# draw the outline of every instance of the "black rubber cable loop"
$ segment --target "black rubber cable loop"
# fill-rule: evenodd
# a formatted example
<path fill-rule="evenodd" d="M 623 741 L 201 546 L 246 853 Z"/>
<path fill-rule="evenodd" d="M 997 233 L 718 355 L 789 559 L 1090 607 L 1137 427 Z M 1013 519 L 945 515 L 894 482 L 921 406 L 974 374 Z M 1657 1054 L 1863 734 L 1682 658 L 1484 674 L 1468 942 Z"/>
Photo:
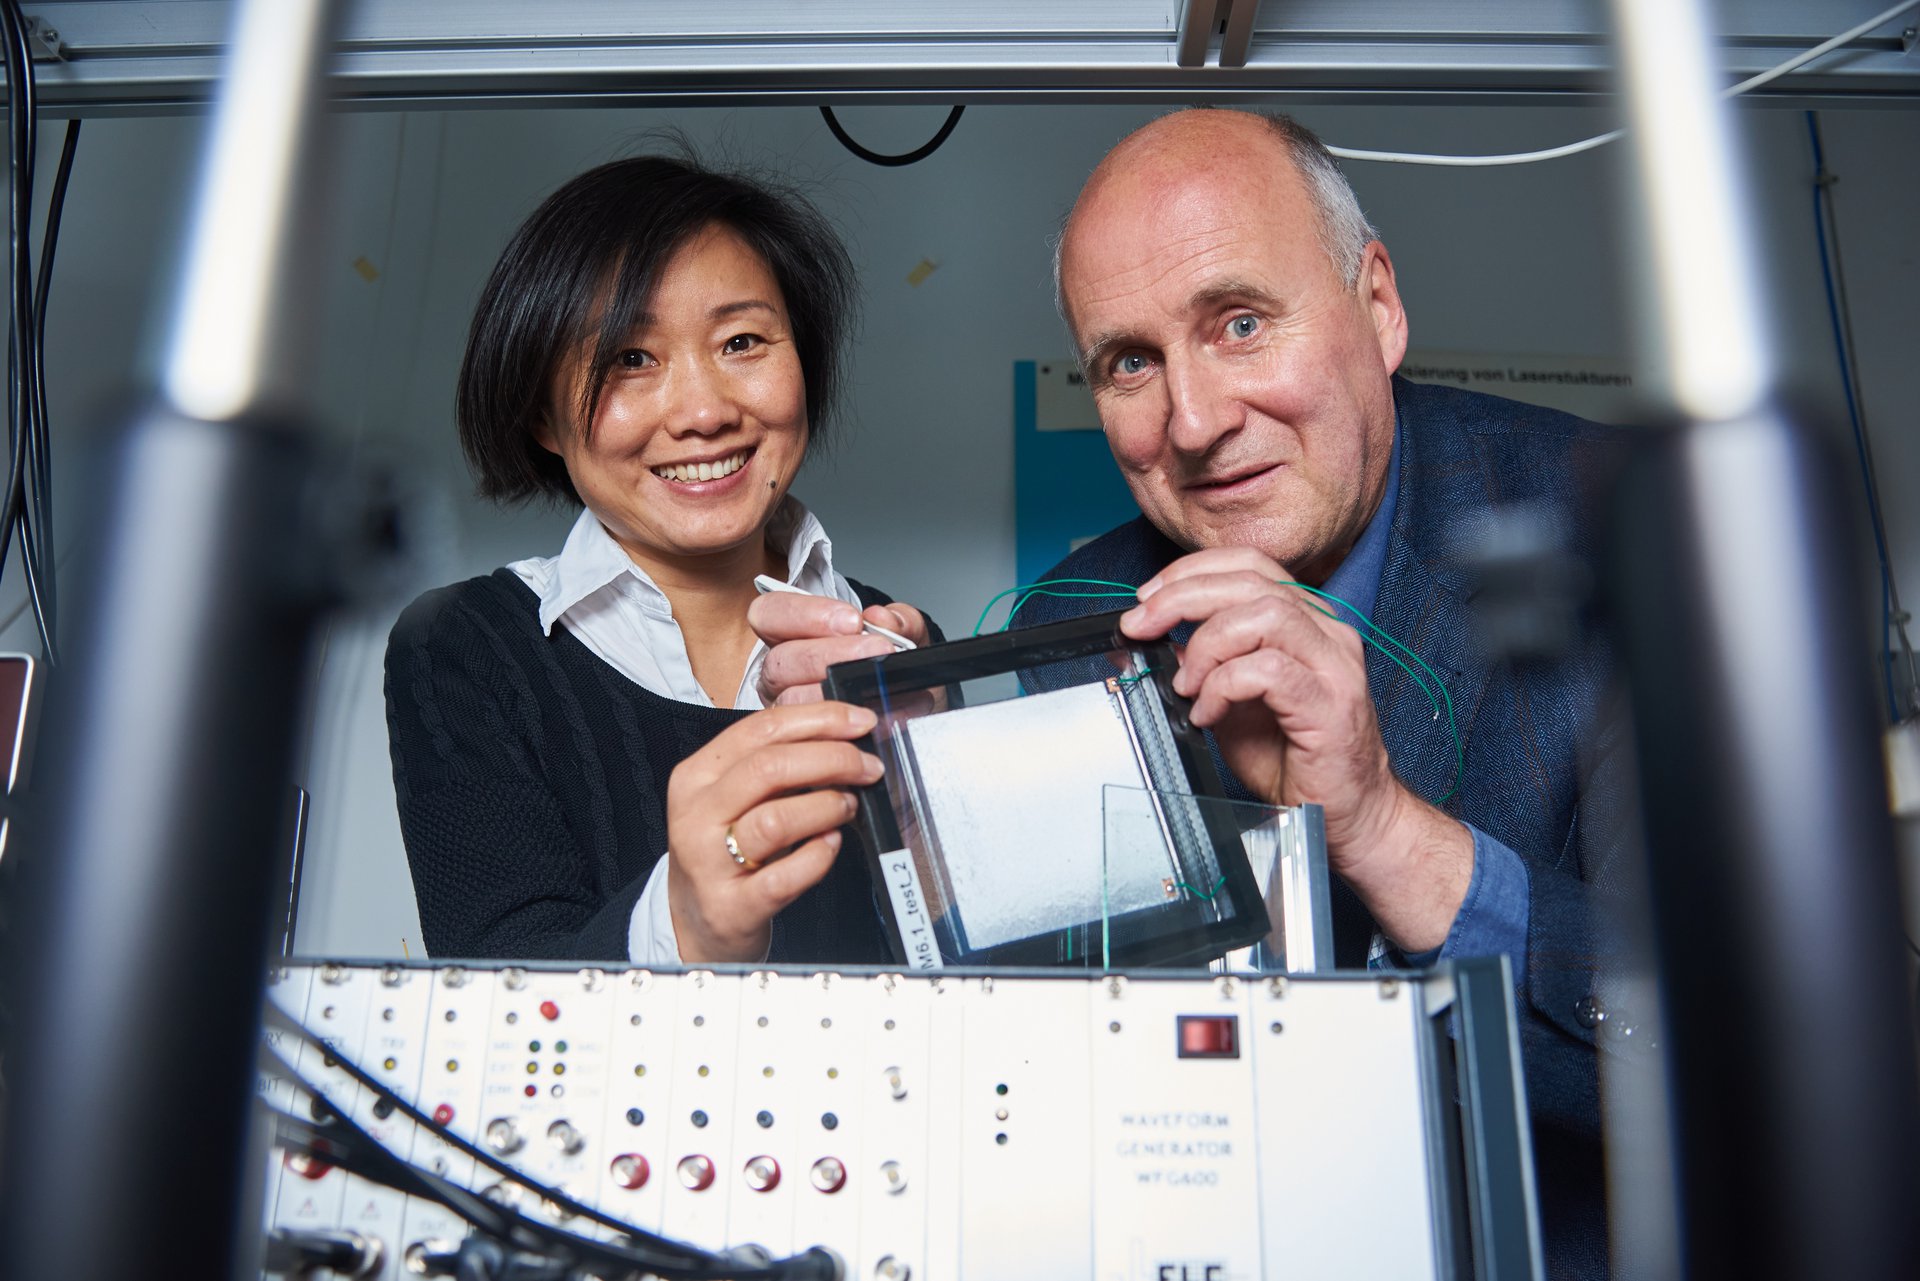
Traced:
<path fill-rule="evenodd" d="M 861 145 L 848 134 L 836 118 L 831 107 L 822 105 L 819 109 L 833 135 L 846 149 L 867 162 L 884 167 L 898 167 L 913 164 L 931 155 L 943 144 L 953 131 L 965 110 L 964 106 L 958 105 L 953 107 L 944 123 L 928 142 L 911 152 L 893 155 L 874 152 Z"/>

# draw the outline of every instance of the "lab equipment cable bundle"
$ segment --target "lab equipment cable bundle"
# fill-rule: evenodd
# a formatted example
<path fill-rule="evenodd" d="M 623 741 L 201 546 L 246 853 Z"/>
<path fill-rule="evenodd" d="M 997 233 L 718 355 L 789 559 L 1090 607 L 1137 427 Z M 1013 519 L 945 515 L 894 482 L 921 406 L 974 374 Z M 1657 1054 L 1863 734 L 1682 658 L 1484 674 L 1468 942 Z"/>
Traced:
<path fill-rule="evenodd" d="M 440 1253 L 407 1260 L 407 1271 L 478 1281 L 569 1281 L 591 1276 L 609 1279 L 642 1276 L 669 1281 L 828 1281 L 842 1274 L 838 1257 L 816 1247 L 787 1259 L 751 1258 L 740 1252 L 724 1255 L 676 1242 L 615 1218 L 535 1179 L 451 1131 L 303 1025 L 269 1005 L 268 1020 L 325 1055 L 324 1061 L 379 1097 L 378 1107 L 401 1113 L 424 1130 L 561 1214 L 581 1218 L 619 1234 L 619 1239 L 601 1239 L 574 1233 L 459 1185 L 398 1155 L 326 1100 L 324 1091 L 270 1044 L 262 1049 L 262 1069 L 314 1099 L 310 1120 L 263 1101 L 258 1105 L 270 1115 L 274 1143 L 298 1160 L 323 1162 L 372 1182 L 441 1204 L 468 1222 L 479 1234 Z M 283 1234 L 269 1242 L 270 1253 L 296 1256 L 293 1263 L 314 1266 L 318 1255 L 299 1260 L 301 1250 L 323 1251 L 330 1243 L 309 1234 L 306 1239 Z"/>
<path fill-rule="evenodd" d="M 54 531 L 43 330 L 59 225 L 81 122 L 69 121 L 50 199 L 37 271 L 33 260 L 31 236 L 38 122 L 33 64 L 26 23 L 17 0 L 0 0 L 0 56 L 4 56 L 8 92 L 9 162 L 9 296 L 8 397 L 9 452 L 4 512 L 0 516 L 0 575 L 17 535 L 28 605 L 32 608 L 44 655 L 50 666 L 58 666 Z"/>

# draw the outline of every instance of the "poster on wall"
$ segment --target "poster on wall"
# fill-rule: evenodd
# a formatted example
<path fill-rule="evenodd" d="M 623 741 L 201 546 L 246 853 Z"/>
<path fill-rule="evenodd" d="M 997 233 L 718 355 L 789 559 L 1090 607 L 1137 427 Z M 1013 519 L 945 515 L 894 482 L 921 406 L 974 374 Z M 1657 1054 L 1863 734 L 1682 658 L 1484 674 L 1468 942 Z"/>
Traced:
<path fill-rule="evenodd" d="M 1415 382 L 1442 384 L 1499 396 L 1562 411 L 1604 423 L 1631 424 L 1644 414 L 1635 373 L 1627 361 L 1605 357 L 1485 353 L 1413 348 L 1408 350 L 1398 373 Z"/>
<path fill-rule="evenodd" d="M 1080 545 L 1140 514 L 1109 452 L 1090 393 L 1073 359 L 1016 360 L 1013 367 L 1014 458 L 1017 582 L 1030 583 Z"/>

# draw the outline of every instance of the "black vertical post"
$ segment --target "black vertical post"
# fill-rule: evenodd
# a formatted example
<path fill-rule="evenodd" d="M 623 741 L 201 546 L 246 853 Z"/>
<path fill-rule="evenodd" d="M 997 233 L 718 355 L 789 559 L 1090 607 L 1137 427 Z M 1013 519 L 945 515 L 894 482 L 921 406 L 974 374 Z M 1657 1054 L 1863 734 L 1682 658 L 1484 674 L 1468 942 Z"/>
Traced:
<path fill-rule="evenodd" d="M 17 1036 L 7 1056 L 11 1103 L 1 1187 L 0 1252 L 7 1278 L 105 1281 L 144 1276 L 229 1277 L 245 1271 L 257 1245 L 260 1172 L 245 1159 L 262 983 L 282 882 L 287 785 L 318 591 L 317 542 L 302 519 L 311 469 L 303 437 L 257 424 L 197 422 L 161 409 L 138 420 L 114 446 L 99 567 L 88 578 L 49 730 L 49 797 L 21 850 Z"/>
<path fill-rule="evenodd" d="M 1643 470 L 1619 494 L 1614 592 L 1633 699 L 1673 1132 L 1670 1156 L 1678 1211 L 1616 1225 L 1623 1238 L 1676 1226 L 1675 1276 L 1885 1281 L 1920 1276 L 1920 1091 L 1898 934 L 1898 894 L 1877 722 L 1871 707 L 1857 566 L 1832 473 L 1811 440 L 1779 409 L 1765 320 L 1770 300 L 1705 0 L 1612 0 L 1637 201 L 1628 211 L 1647 261 L 1640 275 L 1642 366 L 1674 426 L 1651 441 Z"/>
<path fill-rule="evenodd" d="M 1622 492 L 1618 589 L 1641 761 L 1655 941 L 1666 1013 L 1683 1276 L 1692 1277 L 1897 1280 L 1920 1277 L 1920 1106 L 1883 765 L 1864 654 L 1857 576 L 1827 459 L 1783 418 L 1765 416 L 1680 429 L 1652 448 L 1643 470 Z"/>
<path fill-rule="evenodd" d="M 16 914 L 22 945 L 8 974 L 19 1003 L 6 1061 L 10 1094 L 0 1186 L 0 1275 L 15 1281 L 119 1281 L 139 1277 L 238 1277 L 258 1270 L 262 1169 L 248 1157 L 249 1114 L 265 967 L 284 888 L 284 814 L 313 624 L 329 577 L 315 449 L 294 413 L 311 293 L 301 280 L 324 68 L 338 7 L 332 0 L 248 0 L 238 5 L 154 407 L 132 418 L 105 456 L 92 560 L 64 640 L 69 659 L 49 709 L 44 806 L 23 825 Z"/>

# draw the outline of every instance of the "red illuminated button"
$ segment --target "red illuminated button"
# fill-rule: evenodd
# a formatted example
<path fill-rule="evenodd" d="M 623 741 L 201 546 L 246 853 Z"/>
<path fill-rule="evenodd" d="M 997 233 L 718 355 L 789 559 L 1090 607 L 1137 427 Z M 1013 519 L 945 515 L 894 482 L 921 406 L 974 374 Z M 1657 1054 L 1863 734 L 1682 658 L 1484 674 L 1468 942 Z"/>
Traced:
<path fill-rule="evenodd" d="M 748 1186 L 757 1192 L 768 1192 L 776 1188 L 780 1180 L 780 1168 L 777 1161 L 771 1156 L 760 1155 L 752 1158 L 746 1163 L 743 1173 Z"/>
<path fill-rule="evenodd" d="M 1238 1015 L 1177 1015 L 1177 1051 L 1180 1058 L 1238 1058 Z"/>
<path fill-rule="evenodd" d="M 334 1168 L 323 1160 L 309 1154 L 289 1151 L 285 1154 L 284 1163 L 288 1169 L 300 1177 L 310 1180 L 317 1180 L 322 1178 Z"/>
<path fill-rule="evenodd" d="M 550 999 L 542 1002 L 538 1008 L 541 1016 L 550 1022 L 558 1019 L 560 1011 L 556 1003 Z"/>
<path fill-rule="evenodd" d="M 643 1155 L 628 1153 L 616 1156 L 610 1164 L 611 1175 L 618 1185 L 629 1190 L 636 1190 L 644 1186 L 650 1176 L 650 1167 Z"/>
<path fill-rule="evenodd" d="M 810 1176 L 812 1184 L 822 1193 L 832 1194 L 840 1190 L 846 1182 L 846 1168 L 840 1160 L 830 1156 L 821 1158 L 814 1163 Z"/>
<path fill-rule="evenodd" d="M 715 1177 L 715 1166 L 712 1160 L 704 1155 L 689 1155 L 678 1162 L 677 1173 L 682 1185 L 692 1191 L 701 1191 L 711 1186 Z"/>
<path fill-rule="evenodd" d="M 450 1104 L 441 1103 L 434 1110 L 432 1114 L 434 1121 L 444 1127 L 450 1125 L 455 1115 L 455 1110 Z"/>

